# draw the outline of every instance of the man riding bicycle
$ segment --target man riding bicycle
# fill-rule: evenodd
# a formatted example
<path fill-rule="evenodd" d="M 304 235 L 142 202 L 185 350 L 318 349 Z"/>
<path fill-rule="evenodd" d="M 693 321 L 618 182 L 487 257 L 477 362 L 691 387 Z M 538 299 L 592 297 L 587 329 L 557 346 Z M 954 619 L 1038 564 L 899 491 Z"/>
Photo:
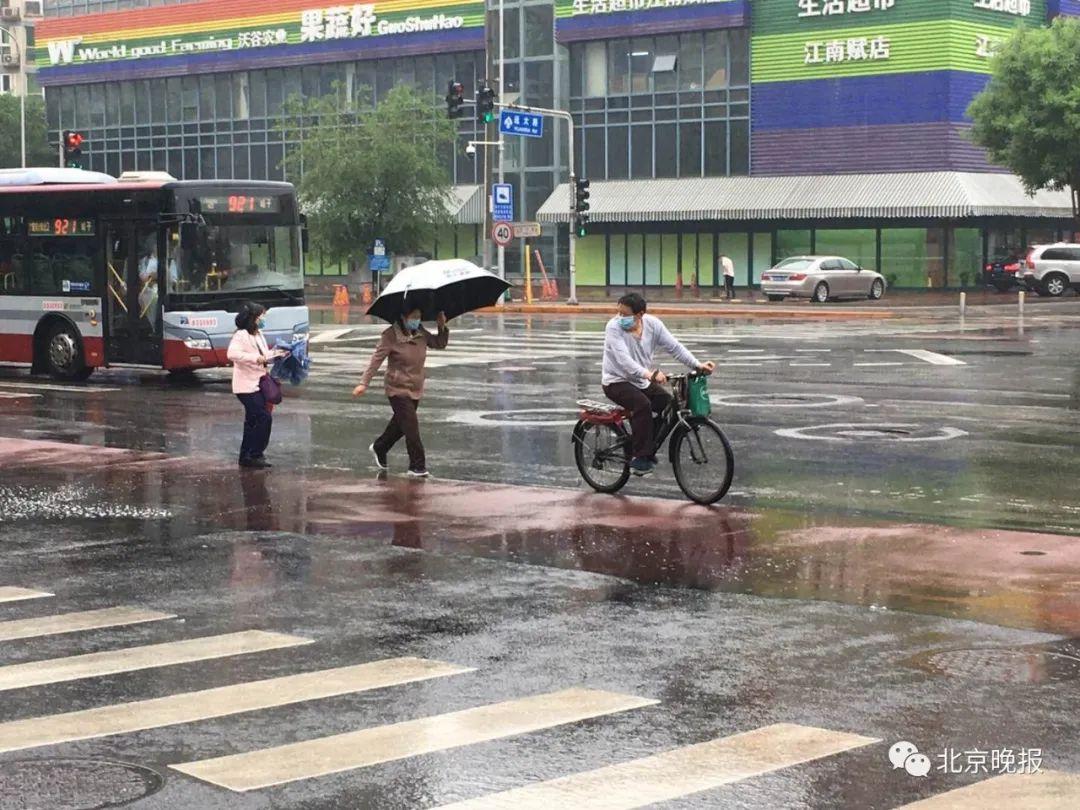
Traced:
<path fill-rule="evenodd" d="M 650 475 L 656 466 L 653 413 L 664 413 L 672 396 L 663 386 L 668 380 L 660 369 L 651 369 L 654 352 L 659 347 L 667 351 L 676 359 L 691 369 L 708 374 L 716 368 L 712 361 L 702 363 L 674 337 L 659 319 L 646 313 L 647 305 L 645 299 L 637 293 L 629 293 L 618 300 L 618 316 L 611 319 L 606 327 L 602 371 L 603 391 L 608 398 L 631 413 L 632 435 L 631 473 L 638 476 Z"/>

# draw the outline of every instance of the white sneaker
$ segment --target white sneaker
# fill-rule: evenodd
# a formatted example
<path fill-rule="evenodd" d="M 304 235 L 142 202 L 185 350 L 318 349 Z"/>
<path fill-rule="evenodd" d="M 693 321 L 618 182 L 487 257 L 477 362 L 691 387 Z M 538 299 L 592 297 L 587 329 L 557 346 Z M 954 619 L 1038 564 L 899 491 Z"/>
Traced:
<path fill-rule="evenodd" d="M 388 468 L 387 459 L 385 455 L 381 455 L 375 450 L 373 443 L 368 447 L 373 456 L 377 467 L 381 470 L 387 470 Z"/>
<path fill-rule="evenodd" d="M 408 477 L 417 478 L 425 478 L 429 477 L 429 473 L 426 469 L 416 470 L 410 469 L 406 472 Z"/>

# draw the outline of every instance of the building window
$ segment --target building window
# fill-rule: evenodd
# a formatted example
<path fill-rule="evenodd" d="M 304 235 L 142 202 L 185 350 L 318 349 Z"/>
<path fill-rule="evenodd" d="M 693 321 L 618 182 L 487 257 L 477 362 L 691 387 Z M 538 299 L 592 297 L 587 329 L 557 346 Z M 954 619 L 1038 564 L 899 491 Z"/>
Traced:
<path fill-rule="evenodd" d="M 749 174 L 750 136 L 749 113 L 749 37 L 740 29 L 581 43 L 570 45 L 570 108 L 576 112 L 577 138 L 582 147 L 582 163 L 590 177 L 602 179 L 744 175 Z"/>

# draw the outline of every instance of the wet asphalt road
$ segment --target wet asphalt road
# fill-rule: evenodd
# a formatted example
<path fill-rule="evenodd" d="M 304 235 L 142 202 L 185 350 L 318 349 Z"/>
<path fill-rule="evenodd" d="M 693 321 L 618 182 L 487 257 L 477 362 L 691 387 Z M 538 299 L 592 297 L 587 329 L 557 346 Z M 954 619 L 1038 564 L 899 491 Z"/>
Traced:
<path fill-rule="evenodd" d="M 0 583 L 54 595 L 0 603 L 0 807 L 90 807 L 156 787 L 137 807 L 436 807 L 780 723 L 793 723 L 880 740 L 841 753 L 676 798 L 669 807 L 896 807 L 989 778 L 988 773 L 909 775 L 888 765 L 888 746 L 905 738 L 933 757 L 946 750 L 1041 749 L 1043 768 L 1080 773 L 1075 707 L 1080 671 L 1080 578 L 1077 429 L 1080 425 L 1080 313 L 1057 307 L 1025 319 L 980 314 L 961 321 L 927 314 L 873 322 L 670 321 L 696 353 L 722 365 L 711 385 L 715 415 L 735 447 L 737 471 L 731 494 L 714 510 L 686 503 L 665 464 L 654 479 L 631 482 L 621 498 L 592 495 L 578 483 L 569 437 L 576 398 L 598 395 L 601 321 L 480 317 L 456 323 L 447 353 L 433 353 L 422 426 L 435 481 L 405 482 L 402 447 L 388 479 L 376 479 L 366 448 L 389 414 L 384 398 L 348 396 L 378 335 L 378 326 L 318 314 L 313 377 L 275 413 L 272 472 L 239 476 L 233 465 L 240 411 L 223 372 L 203 372 L 193 384 L 123 369 L 97 375 L 84 387 L 57 386 L 9 369 L 0 373 Z M 469 744 L 465 723 L 427 732 L 433 751 L 238 794 L 169 767 L 573 688 L 607 690 L 660 703 Z M 148 728 L 46 745 L 3 744 L 6 722 L 407 656 L 452 663 L 472 672 Z M 313 642 L 55 682 L 23 683 L 8 665 L 248 631 L 271 631 Z M 118 606 L 149 608 L 174 618 L 52 635 L 14 637 L 9 622 Z M 102 761 L 145 765 L 148 775 L 120 777 Z"/>

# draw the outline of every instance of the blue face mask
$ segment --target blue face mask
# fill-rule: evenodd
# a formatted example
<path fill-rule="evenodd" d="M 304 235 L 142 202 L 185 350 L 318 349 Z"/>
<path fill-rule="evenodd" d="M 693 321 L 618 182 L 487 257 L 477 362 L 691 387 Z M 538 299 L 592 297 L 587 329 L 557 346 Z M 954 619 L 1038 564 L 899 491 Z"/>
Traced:
<path fill-rule="evenodd" d="M 420 328 L 421 324 L 421 319 L 406 319 L 405 324 L 406 328 L 411 331 L 416 331 Z"/>
<path fill-rule="evenodd" d="M 256 324 L 258 329 L 264 329 L 266 325 L 265 318 L 259 318 Z"/>
<path fill-rule="evenodd" d="M 618 322 L 621 328 L 626 331 L 631 331 L 634 327 L 637 319 L 633 316 L 619 316 Z"/>

